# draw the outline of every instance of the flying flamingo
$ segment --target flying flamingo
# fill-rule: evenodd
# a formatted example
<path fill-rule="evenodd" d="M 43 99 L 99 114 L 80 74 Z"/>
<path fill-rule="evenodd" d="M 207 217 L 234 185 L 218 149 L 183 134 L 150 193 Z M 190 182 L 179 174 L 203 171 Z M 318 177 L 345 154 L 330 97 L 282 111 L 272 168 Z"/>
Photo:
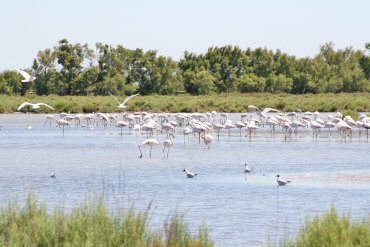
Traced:
<path fill-rule="evenodd" d="M 167 152 L 167 159 L 168 157 L 170 146 L 171 148 L 174 144 L 174 142 L 172 138 L 176 138 L 175 137 L 173 133 L 169 133 L 169 139 L 166 139 L 163 144 L 164 148 L 163 146 L 163 153 L 165 158 L 165 149 L 166 147 L 168 151 Z"/>
<path fill-rule="evenodd" d="M 123 109 L 127 107 L 125 104 L 131 99 L 134 97 L 138 96 L 139 94 L 132 95 L 128 97 L 121 103 L 115 96 L 108 92 L 109 94 L 110 95 L 116 100 L 118 104 L 118 108 Z"/>
<path fill-rule="evenodd" d="M 151 159 L 151 154 L 152 148 L 153 146 L 157 146 L 159 143 L 156 139 L 150 138 L 151 139 L 147 139 L 140 144 L 139 143 L 138 147 L 140 151 L 140 155 L 139 158 L 142 158 L 143 154 L 142 156 L 141 146 L 150 146 L 150 157 Z"/>

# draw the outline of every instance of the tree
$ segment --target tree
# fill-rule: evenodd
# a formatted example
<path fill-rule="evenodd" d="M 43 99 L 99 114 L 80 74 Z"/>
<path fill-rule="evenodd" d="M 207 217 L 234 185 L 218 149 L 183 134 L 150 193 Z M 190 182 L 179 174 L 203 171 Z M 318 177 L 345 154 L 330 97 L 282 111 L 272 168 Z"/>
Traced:
<path fill-rule="evenodd" d="M 214 91 L 215 88 L 214 83 L 215 78 L 207 71 L 203 69 L 202 71 L 196 72 L 189 71 L 185 72 L 183 76 L 184 80 L 184 87 L 187 93 L 189 93 L 195 95 L 202 95 L 209 94 Z"/>
<path fill-rule="evenodd" d="M 75 81 L 76 77 L 82 73 L 84 64 L 87 60 L 92 59 L 93 55 L 93 51 L 88 48 L 87 44 L 83 45 L 77 44 L 74 45 L 69 43 L 66 39 L 59 40 L 59 45 L 55 49 L 55 54 L 58 64 L 62 66 L 60 73 L 60 78 L 59 76 L 60 82 L 58 83 L 63 83 L 65 90 L 64 94 L 69 95 L 73 95 L 76 88 Z"/>
<path fill-rule="evenodd" d="M 237 85 L 238 91 L 243 93 L 252 92 L 263 92 L 265 88 L 266 83 L 266 79 L 262 77 L 259 77 L 254 74 L 245 74 L 243 75 L 237 79 Z"/>
<path fill-rule="evenodd" d="M 273 93 L 290 93 L 293 87 L 293 79 L 289 78 L 282 74 L 278 75 L 271 74 L 267 79 L 266 84 L 266 91 Z"/>

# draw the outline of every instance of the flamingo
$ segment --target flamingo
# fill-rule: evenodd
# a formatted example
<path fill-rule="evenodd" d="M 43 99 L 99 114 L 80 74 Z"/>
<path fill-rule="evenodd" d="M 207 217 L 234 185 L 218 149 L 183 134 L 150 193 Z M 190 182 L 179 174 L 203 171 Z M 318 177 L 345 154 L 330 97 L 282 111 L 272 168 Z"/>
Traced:
<path fill-rule="evenodd" d="M 169 133 L 169 139 L 166 139 L 163 144 L 164 148 L 163 146 L 163 153 L 165 158 L 165 149 L 166 147 L 168 151 L 167 152 L 167 159 L 168 157 L 170 146 L 171 148 L 174 144 L 174 142 L 172 138 L 176 138 L 175 137 L 173 133 Z"/>
<path fill-rule="evenodd" d="M 198 175 L 197 174 L 197 173 L 190 172 L 189 170 L 185 169 L 182 171 L 185 172 L 188 179 L 189 178 L 193 178 Z"/>
<path fill-rule="evenodd" d="M 221 124 L 217 123 L 213 123 L 213 129 L 216 130 L 218 138 L 218 142 L 219 141 L 219 137 L 220 131 L 221 129 L 225 128 L 225 126 Z"/>
<path fill-rule="evenodd" d="M 291 182 L 292 181 L 286 180 L 284 180 L 280 178 L 280 175 L 275 176 L 277 177 L 277 182 L 279 186 L 283 186 Z"/>
<path fill-rule="evenodd" d="M 53 118 L 54 120 L 54 115 L 47 115 L 43 118 L 45 118 L 44 127 L 46 124 L 48 120 L 49 122 L 51 127 L 51 122 Z"/>
<path fill-rule="evenodd" d="M 54 108 L 44 103 L 37 103 L 33 104 L 28 102 L 24 102 L 18 107 L 17 111 L 19 111 L 23 108 L 27 106 L 32 106 L 32 109 L 38 109 L 42 106 L 45 106 L 53 110 L 54 110 Z"/>
<path fill-rule="evenodd" d="M 123 109 L 127 107 L 125 104 L 131 99 L 134 97 L 138 96 L 139 94 L 132 95 L 128 97 L 121 103 L 115 96 L 108 92 L 108 94 L 112 96 L 117 102 L 118 104 L 118 108 Z"/>
<path fill-rule="evenodd" d="M 116 123 L 116 127 L 120 128 L 121 130 L 121 137 L 122 135 L 122 128 L 127 126 L 130 124 L 124 121 L 119 121 Z"/>
<path fill-rule="evenodd" d="M 184 141 L 184 146 L 185 144 L 185 136 L 188 136 L 188 143 L 189 141 L 189 134 L 193 133 L 192 132 L 192 129 L 190 127 L 186 127 L 183 129 Z"/>
<path fill-rule="evenodd" d="M 150 146 L 150 157 L 151 159 L 151 154 L 152 148 L 153 146 L 157 146 L 159 143 L 156 139 L 150 138 L 151 139 L 147 139 L 140 144 L 139 143 L 138 147 L 140 151 L 140 155 L 139 158 L 142 158 L 143 154 L 142 156 L 141 146 Z"/>
<path fill-rule="evenodd" d="M 210 149 L 210 144 L 212 143 L 213 139 L 212 135 L 209 134 L 203 135 L 202 138 L 207 146 L 209 143 L 208 149 Z"/>
<path fill-rule="evenodd" d="M 58 126 L 60 127 L 61 125 L 63 129 L 63 136 L 64 134 L 64 127 L 66 126 L 70 126 L 70 122 L 69 122 L 66 120 L 62 119 L 58 119 L 57 121 L 56 119 L 57 125 Z"/>

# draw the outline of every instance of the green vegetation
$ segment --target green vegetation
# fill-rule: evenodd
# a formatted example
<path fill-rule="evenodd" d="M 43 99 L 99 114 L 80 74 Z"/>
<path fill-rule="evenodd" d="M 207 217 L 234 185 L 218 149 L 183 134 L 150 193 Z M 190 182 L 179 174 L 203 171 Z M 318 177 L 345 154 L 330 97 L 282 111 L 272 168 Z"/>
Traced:
<path fill-rule="evenodd" d="M 61 39 L 55 47 L 39 51 L 33 63 L 32 68 L 26 69 L 30 73 L 41 71 L 33 83 L 21 83 L 22 77 L 17 71 L 4 71 L 0 73 L 0 94 L 15 95 L 24 95 L 27 91 L 32 90 L 38 95 L 106 95 L 110 92 L 119 95 L 129 95 L 137 92 L 143 95 L 157 94 L 162 95 L 172 95 L 182 91 L 194 95 L 205 95 L 215 93 L 253 93 L 257 92 L 302 94 L 311 93 L 370 92 L 370 43 L 365 43 L 365 50 L 355 50 L 350 47 L 344 49 L 334 50 L 334 43 L 327 43 L 321 46 L 318 54 L 312 58 L 299 58 L 283 53 L 279 50 L 273 51 L 266 48 L 247 49 L 243 50 L 236 46 L 211 47 L 203 54 L 196 54 L 185 51 L 184 58 L 179 61 L 175 61 L 171 58 L 157 55 L 157 51 L 150 50 L 145 52 L 141 49 L 129 50 L 120 45 L 115 47 L 98 42 L 93 50 L 86 44 L 71 44 L 65 39 Z"/>
<path fill-rule="evenodd" d="M 61 208 L 56 208 L 52 214 L 49 215 L 44 205 L 39 205 L 33 197 L 29 196 L 26 205 L 21 209 L 17 203 L 9 203 L 9 207 L 1 209 L 0 216 L 0 246 L 116 246 L 139 247 L 147 246 L 164 247 L 174 247 L 178 246 L 191 247 L 203 247 L 213 246 L 213 242 L 209 240 L 207 230 L 201 227 L 196 235 L 191 234 L 188 228 L 180 217 L 176 216 L 172 217 L 164 226 L 162 231 L 154 231 L 149 229 L 148 224 L 148 213 L 135 213 L 132 209 L 125 213 L 121 213 L 113 214 L 109 212 L 103 201 L 98 199 L 96 203 L 86 203 L 80 207 L 74 209 L 71 213 L 67 213 Z"/>
<path fill-rule="evenodd" d="M 333 207 L 329 212 L 322 216 L 318 216 L 312 219 L 308 219 L 304 227 L 303 226 L 295 240 L 291 240 L 288 244 L 283 244 L 292 247 L 307 247 L 311 246 L 330 247 L 349 247 L 370 246 L 370 220 L 364 220 L 360 222 L 354 223 L 350 221 L 349 216 L 338 216 L 338 214 Z"/>
<path fill-rule="evenodd" d="M 315 94 L 296 95 L 288 94 L 273 94 L 265 93 L 243 94 L 233 94 L 221 94 L 202 96 L 193 96 L 185 94 L 174 96 L 163 96 L 159 95 L 145 96 L 138 96 L 129 101 L 126 111 L 138 111 L 142 110 L 156 112 L 203 112 L 215 110 L 219 112 L 246 112 L 246 105 L 252 104 L 261 108 L 268 107 L 272 107 L 284 111 L 294 111 L 299 108 L 303 111 L 308 111 L 333 112 L 337 110 L 342 111 L 347 115 L 356 116 L 358 112 L 365 112 L 370 111 L 370 93 Z M 113 98 L 109 96 L 57 96 L 53 95 L 47 96 L 12 96 L 0 95 L 0 113 L 15 112 L 20 104 L 25 101 L 36 103 L 39 102 L 44 102 L 54 107 L 56 112 L 84 113 L 95 112 L 118 112 L 117 104 Z M 54 112 L 48 108 L 44 107 L 37 110 L 25 109 L 29 112 Z"/>

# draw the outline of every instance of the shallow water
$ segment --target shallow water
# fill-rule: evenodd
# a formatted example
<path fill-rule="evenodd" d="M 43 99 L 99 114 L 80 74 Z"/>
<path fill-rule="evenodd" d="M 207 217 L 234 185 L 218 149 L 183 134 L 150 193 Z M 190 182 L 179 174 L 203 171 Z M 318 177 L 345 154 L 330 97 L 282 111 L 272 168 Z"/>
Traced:
<path fill-rule="evenodd" d="M 168 159 L 163 159 L 162 147 L 154 147 L 151 160 L 148 147 L 143 148 L 144 157 L 139 159 L 139 151 L 136 145 L 147 138 L 145 134 L 138 136 L 126 129 L 121 137 L 119 128 L 114 127 L 90 129 L 73 127 L 65 129 L 64 137 L 61 129 L 49 126 L 43 127 L 43 115 L 21 114 L 0 115 L 0 124 L 4 125 L 0 133 L 0 202 L 6 203 L 8 199 L 17 198 L 21 201 L 29 191 L 34 192 L 40 201 L 45 201 L 49 208 L 62 204 L 68 209 L 79 204 L 90 195 L 104 192 L 111 207 L 128 208 L 134 203 L 136 208 L 145 209 L 152 202 L 150 224 L 158 229 L 170 215 L 176 212 L 180 213 L 194 230 L 201 224 L 206 223 L 217 246 L 259 246 L 268 242 L 277 242 L 287 236 L 293 236 L 304 222 L 306 216 L 326 211 L 333 205 L 341 212 L 349 212 L 354 220 L 369 216 L 370 194 L 370 145 L 363 134 L 360 138 L 356 131 L 351 140 L 340 139 L 336 133 L 322 132 L 317 140 L 313 140 L 311 133 L 307 131 L 300 132 L 297 137 L 285 140 L 280 132 L 272 136 L 268 129 L 260 130 L 251 140 L 239 137 L 239 132 L 235 130 L 230 139 L 223 133 L 218 143 L 216 134 L 210 150 L 198 143 L 198 139 L 191 137 L 185 146 L 183 135 L 177 132 L 174 146 L 170 151 Z M 285 187 L 277 187 L 275 174 L 294 181 Z M 185 168 L 198 173 L 196 178 L 188 180 L 182 170 Z M 242 166 L 247 161 L 254 169 L 252 174 L 244 175 Z M 55 171 L 57 175 L 57 179 L 50 179 L 50 174 Z M 28 123 L 34 127 L 30 131 L 25 127 Z M 234 113 L 231 117 L 237 120 L 240 116 Z M 161 135 L 160 139 L 162 143 L 165 137 Z"/>

